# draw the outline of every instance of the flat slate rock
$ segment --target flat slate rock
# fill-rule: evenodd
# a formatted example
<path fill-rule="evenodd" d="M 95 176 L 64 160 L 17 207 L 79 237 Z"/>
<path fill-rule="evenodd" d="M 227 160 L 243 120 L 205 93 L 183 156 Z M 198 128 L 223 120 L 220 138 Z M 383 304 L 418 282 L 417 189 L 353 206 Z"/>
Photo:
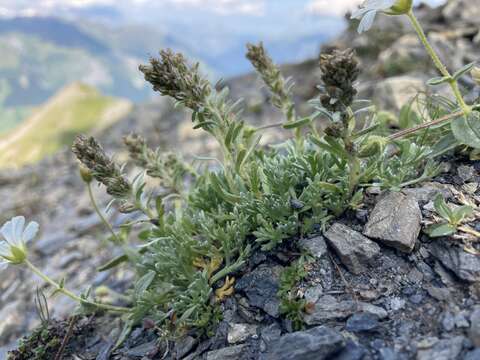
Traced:
<path fill-rule="evenodd" d="M 421 228 L 422 215 L 418 203 L 414 197 L 398 192 L 391 192 L 382 198 L 376 205 L 373 210 L 365 227 L 363 234 L 371 238 L 376 239 L 387 245 L 407 253 L 411 252 L 413 249 Z"/>
<path fill-rule="evenodd" d="M 345 341 L 342 335 L 337 331 L 325 326 L 319 326 L 305 331 L 301 331 L 285 335 L 279 338 L 270 348 L 263 359 L 268 360 L 318 360 L 329 359 L 333 355 L 340 352 L 345 346 Z"/>
<path fill-rule="evenodd" d="M 459 279 L 469 282 L 475 282 L 480 280 L 480 257 L 466 252 L 460 247 L 454 244 L 448 244 L 445 240 L 439 239 L 429 244 L 430 253 L 446 267 L 454 273 Z"/>
<path fill-rule="evenodd" d="M 280 312 L 279 310 L 280 302 L 277 296 L 279 288 L 279 280 L 282 269 L 280 266 L 272 267 L 261 265 L 250 273 L 244 276 L 236 283 L 235 287 L 236 291 L 244 292 L 248 299 L 250 305 L 262 309 L 268 314 L 273 317 L 280 317 Z"/>
<path fill-rule="evenodd" d="M 244 344 L 239 345 L 228 347 L 218 350 L 208 352 L 206 356 L 206 360 L 239 360 L 243 359 L 244 352 L 247 350 L 248 346 Z"/>
<path fill-rule="evenodd" d="M 319 325 L 331 320 L 343 320 L 358 312 L 368 313 L 374 315 L 379 319 L 387 318 L 388 314 L 384 308 L 364 302 L 356 302 L 351 300 L 339 301 L 334 297 L 330 295 L 324 295 L 315 304 L 314 308 L 311 313 L 305 315 L 304 319 L 307 325 Z"/>
<path fill-rule="evenodd" d="M 348 268 L 349 271 L 355 274 L 361 274 L 367 270 L 366 265 L 368 264 L 372 264 L 376 258 L 380 255 L 380 249 L 379 245 L 364 236 L 360 233 L 340 223 L 334 223 L 324 235 L 330 245 L 335 251 L 344 265 Z"/>

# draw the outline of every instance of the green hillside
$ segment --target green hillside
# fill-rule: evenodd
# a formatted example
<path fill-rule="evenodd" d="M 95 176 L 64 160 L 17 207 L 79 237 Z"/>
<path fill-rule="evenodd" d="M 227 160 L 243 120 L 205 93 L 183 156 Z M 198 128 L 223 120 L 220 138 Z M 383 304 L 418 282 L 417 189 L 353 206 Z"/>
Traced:
<path fill-rule="evenodd" d="M 104 96 L 95 89 L 81 83 L 74 83 L 64 88 L 38 109 L 20 125 L 0 136 L 0 167 L 16 167 L 38 161 L 47 155 L 55 152 L 63 146 L 70 144 L 76 133 L 83 132 L 94 132 L 102 129 L 126 115 L 131 110 L 131 104 L 128 100 Z"/>

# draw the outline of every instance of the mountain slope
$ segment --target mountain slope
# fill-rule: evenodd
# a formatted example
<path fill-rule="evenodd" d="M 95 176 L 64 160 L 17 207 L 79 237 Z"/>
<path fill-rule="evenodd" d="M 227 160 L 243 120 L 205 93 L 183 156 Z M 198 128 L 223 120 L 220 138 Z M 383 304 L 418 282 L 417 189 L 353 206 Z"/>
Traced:
<path fill-rule="evenodd" d="M 131 109 L 131 103 L 127 100 L 103 96 L 96 90 L 84 84 L 74 83 L 64 88 L 45 104 L 36 111 L 21 125 L 5 135 L 0 137 L 0 167 L 15 167 L 25 164 L 32 163 L 42 158 L 46 155 L 53 153 L 63 146 L 71 143 L 74 136 L 80 132 L 92 132 L 101 130 L 126 115 Z"/>

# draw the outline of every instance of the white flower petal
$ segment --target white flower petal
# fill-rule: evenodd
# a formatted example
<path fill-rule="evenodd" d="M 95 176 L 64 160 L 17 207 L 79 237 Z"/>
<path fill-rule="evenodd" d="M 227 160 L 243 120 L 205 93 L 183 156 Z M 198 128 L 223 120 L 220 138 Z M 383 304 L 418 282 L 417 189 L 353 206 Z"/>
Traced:
<path fill-rule="evenodd" d="M 10 248 L 9 244 L 5 242 L 1 241 L 3 242 L 0 242 L 0 261 L 2 261 L 1 257 L 4 256 L 9 256 L 11 255 Z"/>
<path fill-rule="evenodd" d="M 14 241 L 14 234 L 13 223 L 11 219 L 4 224 L 0 230 L 0 232 L 8 243 L 13 243 Z"/>
<path fill-rule="evenodd" d="M 364 3 L 363 7 L 364 7 L 371 10 L 384 10 L 389 8 L 395 4 L 396 0 L 368 0 Z"/>
<path fill-rule="evenodd" d="M 358 9 L 351 13 L 351 19 L 359 19 L 363 17 L 370 9 L 366 8 L 358 8 Z"/>
<path fill-rule="evenodd" d="M 360 22 L 360 23 L 358 27 L 358 33 L 361 33 L 367 31 L 372 27 L 377 11 L 373 10 L 366 13 Z"/>
<path fill-rule="evenodd" d="M 24 230 L 25 222 L 25 217 L 21 216 L 17 216 L 12 219 L 13 224 L 14 236 L 15 236 L 14 240 L 16 245 L 20 245 L 22 240 L 22 235 Z"/>
<path fill-rule="evenodd" d="M 33 221 L 29 223 L 23 232 L 22 239 L 24 243 L 27 243 L 35 237 L 39 229 L 39 224 L 36 222 Z"/>
<path fill-rule="evenodd" d="M 1 271 L 7 268 L 9 264 L 8 262 L 4 261 L 3 262 L 0 258 L 0 271 Z"/>

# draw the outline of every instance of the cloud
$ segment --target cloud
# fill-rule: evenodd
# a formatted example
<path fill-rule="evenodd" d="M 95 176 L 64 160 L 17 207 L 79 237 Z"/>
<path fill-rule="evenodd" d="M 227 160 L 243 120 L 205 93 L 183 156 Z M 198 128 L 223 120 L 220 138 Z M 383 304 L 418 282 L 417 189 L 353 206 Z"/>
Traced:
<path fill-rule="evenodd" d="M 363 0 L 311 0 L 307 5 L 305 9 L 307 13 L 314 14 L 326 14 L 331 15 L 342 16 L 348 11 L 353 9 L 363 2 Z M 423 0 L 432 6 L 440 5 L 446 1 L 444 0 Z M 422 2 L 421 0 L 414 0 L 415 4 L 418 4 Z"/>
<path fill-rule="evenodd" d="M 326 14 L 330 15 L 343 16 L 346 12 L 355 8 L 358 4 L 362 2 L 361 0 L 338 0 L 334 1 L 328 0 L 312 0 L 306 7 L 306 12 L 312 14 Z"/>
<path fill-rule="evenodd" d="M 266 8 L 266 4 L 265 0 L 163 0 L 166 2 L 179 6 L 192 7 L 196 7 L 200 9 L 214 12 L 222 15 L 237 14 L 260 16 L 264 14 Z"/>

